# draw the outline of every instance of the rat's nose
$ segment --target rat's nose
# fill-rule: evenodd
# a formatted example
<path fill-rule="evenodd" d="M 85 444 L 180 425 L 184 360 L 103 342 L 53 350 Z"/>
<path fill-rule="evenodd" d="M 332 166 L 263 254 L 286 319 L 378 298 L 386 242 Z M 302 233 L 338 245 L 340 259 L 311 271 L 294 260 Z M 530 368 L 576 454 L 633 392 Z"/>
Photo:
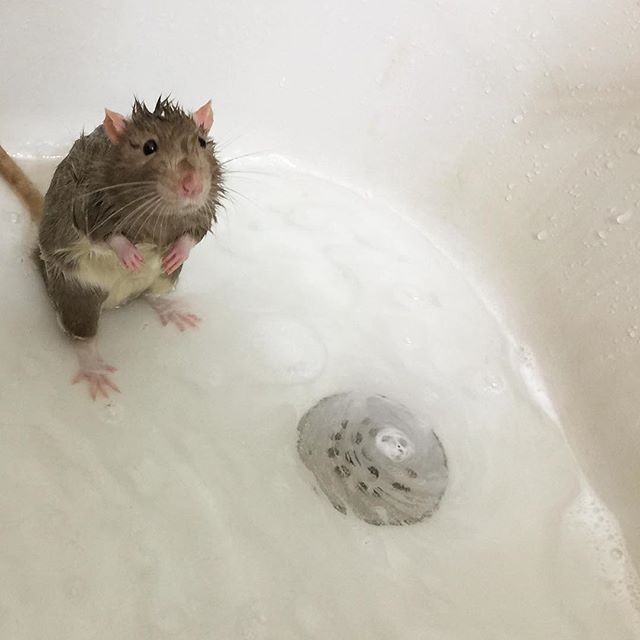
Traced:
<path fill-rule="evenodd" d="M 180 181 L 179 185 L 180 195 L 187 197 L 194 197 L 202 193 L 203 187 L 201 181 L 195 172 L 191 171 L 185 174 L 184 174 Z"/>

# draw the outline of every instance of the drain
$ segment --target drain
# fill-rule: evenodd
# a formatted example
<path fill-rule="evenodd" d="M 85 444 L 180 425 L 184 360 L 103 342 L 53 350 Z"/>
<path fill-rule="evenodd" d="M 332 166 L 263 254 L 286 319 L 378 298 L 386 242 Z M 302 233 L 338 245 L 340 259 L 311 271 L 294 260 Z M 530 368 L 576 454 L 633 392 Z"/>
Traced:
<path fill-rule="evenodd" d="M 344 514 L 351 512 L 368 523 L 378 525 L 400 525 L 416 523 L 431 515 L 438 507 L 447 485 L 448 473 L 446 455 L 438 438 L 430 426 L 420 422 L 404 406 L 381 395 L 369 395 L 353 392 L 330 396 L 321 400 L 304 415 L 299 424 L 298 451 L 304 463 L 314 475 L 320 487 L 336 509 Z"/>

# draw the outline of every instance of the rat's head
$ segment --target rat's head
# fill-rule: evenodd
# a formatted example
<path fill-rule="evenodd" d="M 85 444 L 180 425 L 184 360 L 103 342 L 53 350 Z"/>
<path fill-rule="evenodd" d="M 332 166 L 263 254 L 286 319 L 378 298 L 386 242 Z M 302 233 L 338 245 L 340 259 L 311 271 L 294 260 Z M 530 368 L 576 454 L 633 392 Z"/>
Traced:
<path fill-rule="evenodd" d="M 130 119 L 107 109 L 103 124 L 105 133 L 113 145 L 110 156 L 110 180 L 115 184 L 130 182 L 155 182 L 155 188 L 167 210 L 178 213 L 191 212 L 215 203 L 220 193 L 221 185 L 221 169 L 214 153 L 214 143 L 208 136 L 214 119 L 210 101 L 189 115 L 169 99 L 159 99 L 153 111 L 149 110 L 144 103 L 135 100 Z"/>

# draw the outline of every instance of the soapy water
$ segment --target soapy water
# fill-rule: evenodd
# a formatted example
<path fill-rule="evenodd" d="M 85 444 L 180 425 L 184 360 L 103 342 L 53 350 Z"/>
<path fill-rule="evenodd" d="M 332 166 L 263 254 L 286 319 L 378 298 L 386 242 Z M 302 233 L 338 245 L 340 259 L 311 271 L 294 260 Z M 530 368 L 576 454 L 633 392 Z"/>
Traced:
<path fill-rule="evenodd" d="M 640 637 L 638 583 L 614 517 L 595 499 L 550 413 L 532 392 L 532 359 L 523 367 L 524 349 L 492 314 L 462 273 L 415 228 L 377 203 L 336 185 L 267 159 L 247 165 L 252 173 L 233 175 L 233 188 L 243 194 L 227 207 L 214 234 L 194 250 L 181 278 L 180 294 L 204 320 L 201 329 L 184 334 L 161 327 L 145 304 L 137 303 L 103 315 L 100 336 L 103 355 L 120 370 L 115 375 L 123 394 L 95 404 L 69 382 L 75 362 L 27 255 L 28 226 L 15 199 L 0 191 L 3 385 L 0 390 L 0 574 L 0 637 L 15 640 L 109 638 L 259 639 L 502 640 L 625 640 Z M 437 511 L 425 520 L 404 527 L 377 527 L 335 510 L 297 454 L 297 424 L 322 397 L 364 388 L 394 398 L 420 420 L 429 417 L 447 454 L 448 484 Z M 50 176 L 54 164 L 32 167 Z"/>

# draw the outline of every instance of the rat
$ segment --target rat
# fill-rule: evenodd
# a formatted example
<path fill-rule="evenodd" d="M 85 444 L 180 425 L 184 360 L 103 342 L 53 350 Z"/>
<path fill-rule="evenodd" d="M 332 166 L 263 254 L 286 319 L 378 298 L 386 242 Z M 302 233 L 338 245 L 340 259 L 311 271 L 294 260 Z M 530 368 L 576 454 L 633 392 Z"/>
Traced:
<path fill-rule="evenodd" d="M 63 331 L 72 338 L 76 346 L 79 368 L 72 382 L 87 382 L 93 400 L 119 390 L 112 378 L 115 368 L 105 362 L 98 352 L 96 339 L 101 311 L 119 306 L 143 296 L 158 314 L 163 325 L 174 324 L 181 330 L 197 326 L 201 318 L 184 310 L 166 294 L 175 288 L 184 263 L 192 250 L 212 228 L 223 193 L 222 168 L 216 156 L 215 144 L 209 135 L 214 120 L 210 100 L 191 115 L 170 99 L 160 97 L 152 111 L 136 98 L 129 118 L 106 108 L 104 122 L 88 135 L 82 134 L 56 169 L 44 199 L 28 178 L 0 146 L 0 172 L 27 206 L 34 221 L 39 223 L 37 248 L 34 255 Z"/>

